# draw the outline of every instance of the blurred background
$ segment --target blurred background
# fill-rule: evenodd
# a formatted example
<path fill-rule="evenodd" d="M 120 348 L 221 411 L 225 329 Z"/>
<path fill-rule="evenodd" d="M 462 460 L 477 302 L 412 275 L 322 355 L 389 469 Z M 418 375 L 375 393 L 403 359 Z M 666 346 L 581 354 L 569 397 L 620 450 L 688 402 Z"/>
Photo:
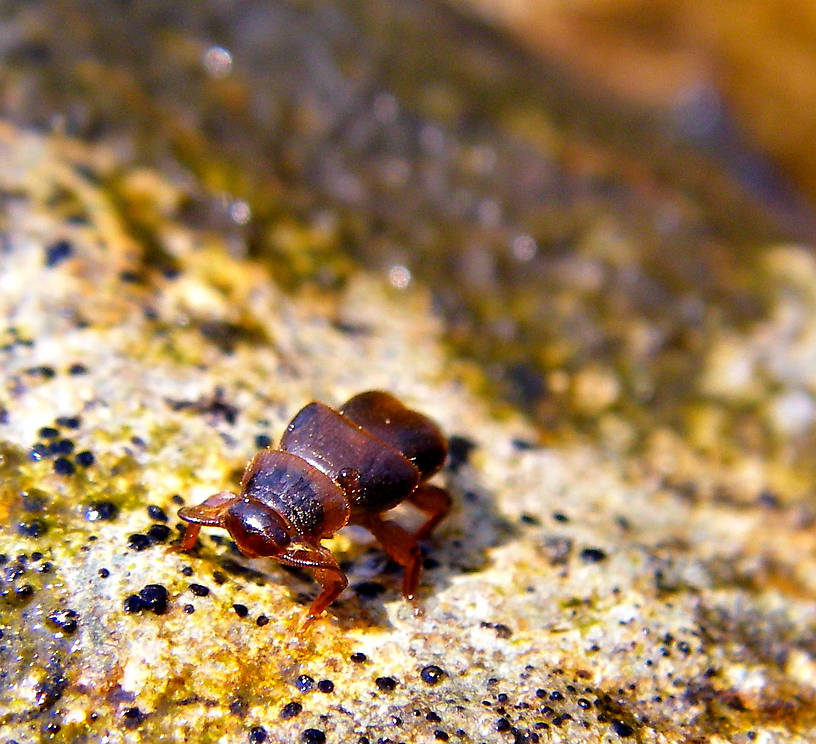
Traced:
<path fill-rule="evenodd" d="M 729 136 L 763 154 L 812 201 L 816 193 L 816 164 L 812 146 L 815 124 L 813 110 L 816 94 L 816 78 L 813 73 L 816 32 L 816 5 L 805 1 L 783 3 L 772 0 L 648 2 L 640 0 L 588 0 L 584 2 L 475 0 L 460 3 L 463 8 L 474 9 L 490 23 L 505 28 L 536 54 L 566 67 L 587 85 L 597 86 L 631 104 L 658 112 L 686 135 L 712 147 L 727 146 Z"/>
<path fill-rule="evenodd" d="M 729 334 L 741 333 L 766 317 L 771 304 L 764 261 L 770 246 L 812 242 L 816 232 L 816 150 L 812 146 L 816 84 L 816 4 L 769 0 L 293 0 L 197 3 L 3 0 L 0 4 L 0 115 L 18 124 L 113 146 L 122 165 L 104 184 L 126 227 L 148 248 L 143 274 L 174 271 L 172 252 L 154 231 L 150 211 L 139 209 L 140 166 L 156 167 L 182 187 L 186 197 L 177 219 L 228 235 L 233 252 L 264 261 L 274 279 L 288 288 L 332 291 L 360 269 L 376 273 L 397 292 L 425 286 L 444 321 L 452 358 L 472 362 L 469 383 L 530 414 L 544 437 L 602 437 L 610 447 L 631 451 L 661 423 L 720 453 L 753 452 L 802 464 L 816 442 L 807 424 L 791 435 L 767 400 L 780 381 L 758 361 L 738 389 L 703 374 L 701 360 L 715 353 Z M 812 380 L 797 381 L 792 411 L 807 423 L 814 415 Z"/>

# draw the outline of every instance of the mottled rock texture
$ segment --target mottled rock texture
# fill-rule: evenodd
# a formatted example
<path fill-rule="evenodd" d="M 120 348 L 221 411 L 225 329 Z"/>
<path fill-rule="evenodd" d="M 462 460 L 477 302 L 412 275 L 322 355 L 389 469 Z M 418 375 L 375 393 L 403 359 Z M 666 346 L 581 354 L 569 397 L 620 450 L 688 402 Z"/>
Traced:
<path fill-rule="evenodd" d="M 272 271 L 233 257 L 217 232 L 182 227 L 185 189 L 148 170 L 119 171 L 113 152 L 2 125 L 0 129 L 0 360 L 0 554 L 0 731 L 3 741 L 160 741 L 391 742 L 809 741 L 815 736 L 814 683 L 816 676 L 816 536 L 810 484 L 754 458 L 720 457 L 664 426 L 645 432 L 606 414 L 598 444 L 544 441 L 519 418 L 486 406 L 471 390 L 480 372 L 445 356 L 438 323 L 421 288 L 394 289 L 361 271 L 338 293 L 282 293 Z M 245 461 L 312 398 L 334 403 L 369 387 L 387 389 L 433 417 L 453 439 L 453 457 L 438 478 L 456 496 L 454 512 L 429 540 L 419 599 L 413 605 L 399 595 L 399 574 L 363 531 L 344 531 L 329 544 L 348 570 L 351 586 L 325 617 L 303 632 L 298 625 L 317 587 L 306 574 L 236 554 L 223 532 L 207 530 L 193 554 L 175 553 L 176 509 L 236 483 Z M 775 406 L 781 443 L 812 424 L 814 261 L 803 249 L 780 248 L 770 255 L 764 277 L 775 300 L 767 317 L 745 329 L 725 328 L 701 362 L 698 384 L 712 398 L 732 392 Z M 602 415 L 618 396 L 614 375 L 588 366 L 573 393 L 587 414 Z M 137 209 L 162 251 L 135 237 L 125 217 Z M 716 430 L 714 408 L 701 411 L 695 436 Z M 634 435 L 645 443 L 625 456 L 613 444 Z"/>

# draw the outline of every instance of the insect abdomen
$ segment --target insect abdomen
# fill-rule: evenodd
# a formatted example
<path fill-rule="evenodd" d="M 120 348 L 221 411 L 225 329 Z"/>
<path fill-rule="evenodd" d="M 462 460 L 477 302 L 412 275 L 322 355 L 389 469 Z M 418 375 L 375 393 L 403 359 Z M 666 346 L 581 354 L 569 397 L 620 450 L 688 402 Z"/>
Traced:
<path fill-rule="evenodd" d="M 355 508 L 380 511 L 392 508 L 413 492 L 421 478 L 417 468 L 398 451 L 384 441 L 365 431 L 326 405 L 319 403 L 311 403 L 302 409 L 290 423 L 281 440 L 280 448 L 305 460 L 336 482 L 342 470 L 355 470 L 359 475 L 356 492 L 349 493 Z"/>

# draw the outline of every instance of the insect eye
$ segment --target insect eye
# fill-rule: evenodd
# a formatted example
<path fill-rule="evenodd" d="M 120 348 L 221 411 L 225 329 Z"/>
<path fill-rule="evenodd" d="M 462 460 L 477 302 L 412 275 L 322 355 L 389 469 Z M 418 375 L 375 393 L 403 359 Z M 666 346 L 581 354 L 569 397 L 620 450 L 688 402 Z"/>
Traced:
<path fill-rule="evenodd" d="M 249 555 L 266 556 L 278 554 L 290 544 L 291 540 L 286 524 L 276 512 L 257 501 L 244 499 L 232 505 L 225 516 L 224 526 L 231 534 L 241 551 Z"/>

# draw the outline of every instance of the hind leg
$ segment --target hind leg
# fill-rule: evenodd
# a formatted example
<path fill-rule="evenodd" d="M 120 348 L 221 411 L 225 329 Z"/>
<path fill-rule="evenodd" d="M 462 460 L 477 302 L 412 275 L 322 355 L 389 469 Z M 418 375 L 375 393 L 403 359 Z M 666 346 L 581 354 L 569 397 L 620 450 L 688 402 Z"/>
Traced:
<path fill-rule="evenodd" d="M 376 537 L 389 557 L 404 567 L 403 586 L 402 591 L 404 596 L 409 599 L 414 598 L 421 568 L 421 555 L 416 537 L 395 523 L 381 519 L 380 515 L 369 515 L 361 524 Z"/>
<path fill-rule="evenodd" d="M 447 490 L 431 485 L 422 485 L 407 500 L 421 511 L 429 515 L 427 520 L 414 534 L 415 540 L 420 540 L 432 532 L 435 527 L 448 515 L 453 500 Z"/>

